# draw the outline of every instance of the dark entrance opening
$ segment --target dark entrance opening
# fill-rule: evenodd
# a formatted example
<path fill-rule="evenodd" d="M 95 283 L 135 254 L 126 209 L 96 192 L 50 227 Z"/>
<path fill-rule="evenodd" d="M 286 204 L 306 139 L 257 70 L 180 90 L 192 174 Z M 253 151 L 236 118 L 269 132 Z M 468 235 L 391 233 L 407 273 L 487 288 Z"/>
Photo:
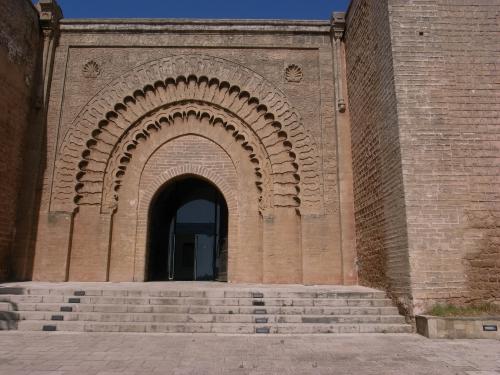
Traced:
<path fill-rule="evenodd" d="M 148 279 L 152 281 L 181 280 L 208 280 L 227 281 L 227 242 L 228 212 L 227 205 L 221 193 L 211 184 L 203 180 L 191 177 L 176 181 L 166 186 L 154 199 L 150 213 Z"/>

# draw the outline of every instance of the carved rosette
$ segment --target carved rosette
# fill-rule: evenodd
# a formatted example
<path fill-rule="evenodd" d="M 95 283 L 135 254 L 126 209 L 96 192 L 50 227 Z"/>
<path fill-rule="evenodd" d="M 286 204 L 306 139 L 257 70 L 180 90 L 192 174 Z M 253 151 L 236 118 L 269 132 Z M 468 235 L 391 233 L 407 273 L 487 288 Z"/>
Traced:
<path fill-rule="evenodd" d="M 285 70 L 285 78 L 288 82 L 292 82 L 297 83 L 302 81 L 303 77 L 303 72 L 301 67 L 295 64 L 290 64 Z"/>
<path fill-rule="evenodd" d="M 82 69 L 82 73 L 85 78 L 97 78 L 101 73 L 101 68 L 99 64 L 93 60 L 90 60 L 84 65 Z"/>

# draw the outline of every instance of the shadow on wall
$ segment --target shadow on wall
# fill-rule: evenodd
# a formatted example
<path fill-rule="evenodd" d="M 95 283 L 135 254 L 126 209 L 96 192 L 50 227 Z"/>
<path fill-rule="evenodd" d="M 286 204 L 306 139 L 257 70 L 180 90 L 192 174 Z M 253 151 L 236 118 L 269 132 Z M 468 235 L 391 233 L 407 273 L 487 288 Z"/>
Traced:
<path fill-rule="evenodd" d="M 471 227 L 476 230 L 474 234 L 483 237 L 475 243 L 479 244 L 476 251 L 471 251 L 466 257 L 466 274 L 469 294 L 467 303 L 490 302 L 500 302 L 500 217 L 496 212 L 475 211 L 471 211 L 466 214 Z"/>
<path fill-rule="evenodd" d="M 360 285 L 369 285 L 375 288 L 386 290 L 388 290 L 389 284 L 388 286 L 386 271 L 387 257 L 384 250 L 384 237 L 383 228 L 373 222 L 366 224 L 371 226 L 371 234 L 369 238 L 357 238 L 357 243 L 359 248 L 364 249 L 358 255 Z"/>
<path fill-rule="evenodd" d="M 347 16 L 345 37 L 346 51 L 347 84 L 350 112 L 353 166 L 355 219 L 359 282 L 363 285 L 385 290 L 398 307 L 399 312 L 410 318 L 413 314 L 413 303 L 410 278 L 409 247 L 400 135 L 397 101 L 393 80 L 394 76 L 388 6 L 387 1 L 353 0 Z"/>
<path fill-rule="evenodd" d="M 27 136 L 26 156 L 24 162 L 24 167 L 22 179 L 23 190 L 20 191 L 19 206 L 16 224 L 17 231 L 13 248 L 14 254 L 19 254 L 19 261 L 15 261 L 16 257 L 14 255 L 13 273 L 11 279 L 21 281 L 32 280 L 39 214 L 42 203 L 43 174 L 46 169 L 47 141 L 46 111 L 48 103 L 44 103 L 42 109 L 37 105 L 32 106 L 32 110 L 30 114 L 30 124 L 37 124 L 31 128 Z M 39 50 L 39 64 L 37 65 L 36 78 L 39 83 L 38 88 L 38 92 L 34 93 L 32 102 L 43 96 L 43 75 L 41 59 L 43 50 Z"/>
<path fill-rule="evenodd" d="M 23 163 L 22 188 L 19 192 L 17 216 L 16 221 L 16 235 L 12 246 L 10 280 L 21 281 L 27 281 L 32 279 L 39 213 L 41 206 L 41 197 L 43 185 L 43 172 L 46 168 L 47 140 L 45 114 L 45 104 L 42 108 L 36 103 L 43 94 L 43 88 L 42 65 L 41 61 L 42 51 L 39 51 L 39 61 L 35 75 L 38 84 L 32 96 L 28 123 L 34 125 L 29 127 L 26 137 L 25 156 Z"/>
<path fill-rule="evenodd" d="M 0 14 L 5 15 L 0 20 L 0 28 L 3 37 L 8 41 L 7 48 L 0 48 L 0 59 L 1 63 L 0 78 L 4 84 L 0 89 L 0 94 L 5 110 L 0 111 L 0 120 L 2 124 L 0 143 L 4 151 L 2 155 L 0 180 L 6 183 L 0 194 L 3 211 L 0 215 L 9 225 L 3 226 L 9 231 L 8 238 L 4 235 L 0 242 L 0 280 L 31 280 L 33 266 L 35 235 L 38 214 L 41 202 L 40 195 L 42 184 L 42 172 L 45 168 L 43 147 L 46 143 L 44 136 L 44 123 L 46 105 L 43 99 L 43 44 L 37 11 L 26 1 L 0 1 Z"/>

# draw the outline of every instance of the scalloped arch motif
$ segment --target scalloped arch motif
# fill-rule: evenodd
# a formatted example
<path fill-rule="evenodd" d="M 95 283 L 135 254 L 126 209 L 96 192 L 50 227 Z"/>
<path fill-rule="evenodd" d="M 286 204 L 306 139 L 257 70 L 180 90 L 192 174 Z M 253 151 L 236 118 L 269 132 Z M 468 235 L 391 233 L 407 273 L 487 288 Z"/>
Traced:
<path fill-rule="evenodd" d="M 300 192 L 301 210 L 317 212 L 321 206 L 321 198 L 322 188 L 319 176 L 319 160 L 316 146 L 312 138 L 305 129 L 299 116 L 284 94 L 258 74 L 242 66 L 220 58 L 198 55 L 176 55 L 141 65 L 112 82 L 89 102 L 74 120 L 64 138 L 59 149 L 55 172 L 51 205 L 51 211 L 72 211 L 75 207 L 76 186 L 82 188 L 78 179 L 82 177 L 82 169 L 98 143 L 106 147 L 97 151 L 104 154 L 99 164 L 103 179 L 110 156 L 119 140 L 140 120 L 159 107 L 173 102 L 198 100 L 213 104 L 232 112 L 258 134 L 256 129 L 273 133 L 277 130 L 282 143 L 296 159 L 295 163 L 300 177 Z M 268 151 L 268 155 L 273 155 L 273 151 Z M 175 88 L 174 93 L 168 91 Z M 267 125 L 275 123 L 275 127 Z"/>
<path fill-rule="evenodd" d="M 297 189 L 298 181 L 294 176 L 296 169 L 293 164 L 293 155 L 289 155 L 289 163 L 283 164 L 280 171 L 273 172 L 269 160 L 276 158 L 278 154 L 274 156 L 269 156 L 257 137 L 242 125 L 237 119 L 221 109 L 200 106 L 196 103 L 170 105 L 169 107 L 161 108 L 141 121 L 119 141 L 112 154 L 105 172 L 104 181 L 104 186 L 101 186 L 102 176 L 99 170 L 99 160 L 88 159 L 84 169 L 78 176 L 79 182 L 77 189 L 77 196 L 78 204 L 99 204 L 101 200 L 100 192 L 103 191 L 102 204 L 104 210 L 115 208 L 119 197 L 119 193 L 128 165 L 134 156 L 136 150 L 143 147 L 154 137 L 159 137 L 164 142 L 186 134 L 184 130 L 188 125 L 190 119 L 195 119 L 204 127 L 226 132 L 234 142 L 238 143 L 246 153 L 255 173 L 255 182 L 256 188 L 259 193 L 259 208 L 263 211 L 271 207 L 274 200 L 277 206 L 298 205 Z M 167 132 L 174 127 L 178 127 L 180 132 L 168 134 L 167 138 L 161 136 L 162 132 Z M 95 150 L 94 157 L 98 158 L 103 154 L 102 150 Z M 273 180 L 284 185 L 273 188 Z M 275 190 L 275 197 L 271 196 Z M 287 153 L 286 148 L 282 152 Z"/>

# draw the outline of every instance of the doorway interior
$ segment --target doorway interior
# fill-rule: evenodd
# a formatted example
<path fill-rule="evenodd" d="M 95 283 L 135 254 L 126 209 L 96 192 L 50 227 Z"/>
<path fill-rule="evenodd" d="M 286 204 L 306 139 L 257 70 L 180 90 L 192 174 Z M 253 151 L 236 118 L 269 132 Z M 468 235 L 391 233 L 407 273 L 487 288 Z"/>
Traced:
<path fill-rule="evenodd" d="M 216 187 L 204 180 L 192 177 L 188 177 L 176 180 L 163 188 L 153 201 L 150 212 L 148 251 L 148 280 L 153 281 L 227 281 L 227 257 L 228 209 L 225 199 Z"/>

